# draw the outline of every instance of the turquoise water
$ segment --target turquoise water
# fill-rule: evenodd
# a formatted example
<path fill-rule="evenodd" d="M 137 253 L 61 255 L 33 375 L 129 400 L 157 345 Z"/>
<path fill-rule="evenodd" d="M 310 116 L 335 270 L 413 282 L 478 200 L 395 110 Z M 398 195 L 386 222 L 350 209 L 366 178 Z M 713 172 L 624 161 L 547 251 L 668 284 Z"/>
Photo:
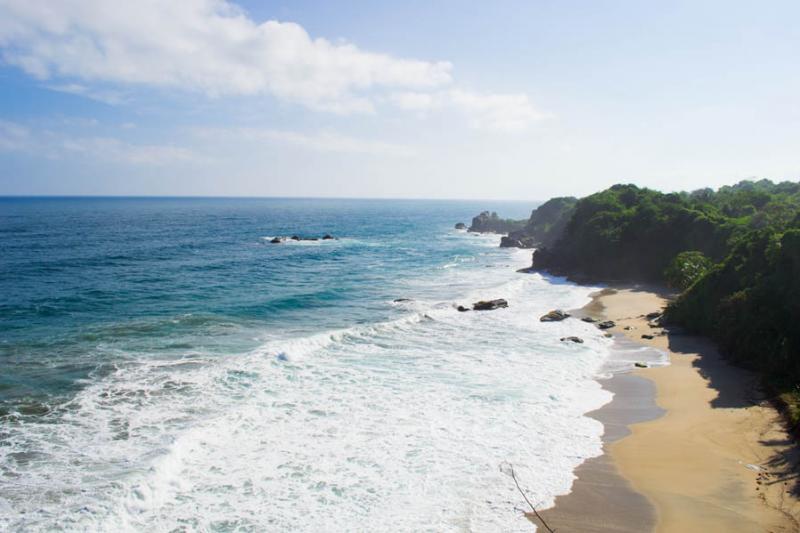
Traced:
<path fill-rule="evenodd" d="M 257 531 L 524 530 L 530 527 L 514 508 L 522 505 L 499 466 L 507 459 L 536 482 L 533 491 L 544 506 L 569 489 L 576 464 L 600 452 L 601 425 L 582 414 L 609 399 L 593 379 L 608 355 L 608 341 L 584 323 L 542 325 L 536 318 L 551 307 L 571 308 L 586 303 L 590 289 L 514 271 L 530 262 L 529 251 L 498 249 L 498 237 L 455 232 L 452 225 L 488 208 L 514 218 L 527 218 L 531 204 L 411 201 L 268 199 L 22 198 L 0 200 L 0 526 L 14 530 Z M 489 313 L 458 313 L 453 305 L 496 297 L 508 298 L 510 308 Z M 269 243 L 272 236 L 319 236 L 330 232 L 337 240 Z M 586 344 L 566 346 L 557 339 L 567 333 L 585 336 Z"/>

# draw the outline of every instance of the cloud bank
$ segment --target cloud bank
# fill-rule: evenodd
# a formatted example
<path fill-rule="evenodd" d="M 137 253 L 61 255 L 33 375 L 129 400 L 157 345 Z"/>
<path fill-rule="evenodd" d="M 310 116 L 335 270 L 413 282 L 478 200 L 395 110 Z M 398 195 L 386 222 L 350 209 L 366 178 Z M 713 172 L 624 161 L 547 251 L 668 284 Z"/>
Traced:
<path fill-rule="evenodd" d="M 103 100 L 117 94 L 90 87 L 91 83 L 161 88 L 194 92 L 213 97 L 265 94 L 315 110 L 345 114 L 375 112 L 378 102 L 395 102 L 401 110 L 425 105 L 427 110 L 448 107 L 467 113 L 472 126 L 494 129 L 519 129 L 542 117 L 525 94 L 482 94 L 459 88 L 453 78 L 452 63 L 401 58 L 363 50 L 353 44 L 311 37 L 304 28 L 295 23 L 274 21 L 256 22 L 237 6 L 225 0 L 138 0 L 131 2 L 109 2 L 102 0 L 0 0 L 0 46 L 3 60 L 57 89 Z"/>

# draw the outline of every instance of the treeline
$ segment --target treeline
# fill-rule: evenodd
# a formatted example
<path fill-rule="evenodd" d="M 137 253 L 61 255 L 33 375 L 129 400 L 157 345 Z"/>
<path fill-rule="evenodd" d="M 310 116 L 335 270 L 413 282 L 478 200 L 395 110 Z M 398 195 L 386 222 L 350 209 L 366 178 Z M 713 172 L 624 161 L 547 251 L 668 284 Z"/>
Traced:
<path fill-rule="evenodd" d="M 704 189 L 692 192 L 667 194 L 630 185 L 617 185 L 577 201 L 562 232 L 552 244 L 536 250 L 533 262 L 535 268 L 581 280 L 655 282 L 668 284 L 682 293 L 668 308 L 666 318 L 693 332 L 709 335 L 717 341 L 723 353 L 737 363 L 760 372 L 767 378 L 768 385 L 781 393 L 793 411 L 795 420 L 800 420 L 800 410 L 794 409 L 800 390 L 800 184 L 792 182 L 776 183 L 762 180 L 742 182 L 716 190 Z"/>

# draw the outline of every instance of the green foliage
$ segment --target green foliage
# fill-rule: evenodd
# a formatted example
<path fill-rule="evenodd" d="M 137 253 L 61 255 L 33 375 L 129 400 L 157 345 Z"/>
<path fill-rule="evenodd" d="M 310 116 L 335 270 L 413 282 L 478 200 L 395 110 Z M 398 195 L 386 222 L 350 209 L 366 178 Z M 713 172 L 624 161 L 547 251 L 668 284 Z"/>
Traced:
<path fill-rule="evenodd" d="M 671 287 L 683 290 L 689 287 L 704 275 L 713 264 L 702 252 L 696 251 L 686 251 L 680 253 L 673 259 L 665 270 L 664 275 L 666 281 Z"/>
<path fill-rule="evenodd" d="M 578 200 L 573 197 L 557 197 L 549 200 L 533 211 L 524 229 L 514 237 L 522 239 L 528 237 L 541 246 L 549 246 L 561 238 L 574 210 L 574 207 Z"/>
<path fill-rule="evenodd" d="M 534 255 L 534 267 L 574 277 L 609 280 L 643 280 L 668 283 L 684 291 L 667 309 L 667 319 L 692 331 L 712 336 L 726 356 L 740 364 L 762 372 L 770 386 L 785 398 L 796 399 L 792 404 L 800 417 L 800 325 L 800 182 L 744 181 L 718 190 L 703 189 L 687 193 L 666 194 L 630 185 L 618 185 L 579 200 L 560 240 L 547 249 L 537 250 Z"/>

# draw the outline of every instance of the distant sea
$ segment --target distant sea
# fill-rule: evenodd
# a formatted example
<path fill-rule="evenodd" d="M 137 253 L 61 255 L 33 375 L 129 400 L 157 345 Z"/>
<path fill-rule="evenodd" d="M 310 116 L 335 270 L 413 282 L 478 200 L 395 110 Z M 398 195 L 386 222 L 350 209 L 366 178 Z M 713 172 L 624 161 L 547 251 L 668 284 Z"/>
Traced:
<path fill-rule="evenodd" d="M 609 354 L 612 343 L 590 324 L 581 322 L 541 323 L 537 318 L 552 308 L 572 309 L 586 304 L 593 289 L 515 270 L 530 265 L 530 250 L 500 249 L 498 236 L 470 234 L 453 228 L 486 208 L 507 217 L 527 218 L 533 205 L 520 203 L 288 199 L 62 198 L 0 198 L 0 531 L 531 531 L 520 511 L 525 504 L 501 465 L 511 462 L 534 502 L 544 507 L 571 488 L 574 467 L 601 451 L 602 424 L 583 415 L 611 399 L 595 380 Z M 453 306 L 491 298 L 507 298 L 508 309 L 461 313 Z M 336 240 L 269 243 L 274 236 L 320 237 L 329 232 Z M 585 344 L 559 342 L 566 334 L 584 337 Z"/>

